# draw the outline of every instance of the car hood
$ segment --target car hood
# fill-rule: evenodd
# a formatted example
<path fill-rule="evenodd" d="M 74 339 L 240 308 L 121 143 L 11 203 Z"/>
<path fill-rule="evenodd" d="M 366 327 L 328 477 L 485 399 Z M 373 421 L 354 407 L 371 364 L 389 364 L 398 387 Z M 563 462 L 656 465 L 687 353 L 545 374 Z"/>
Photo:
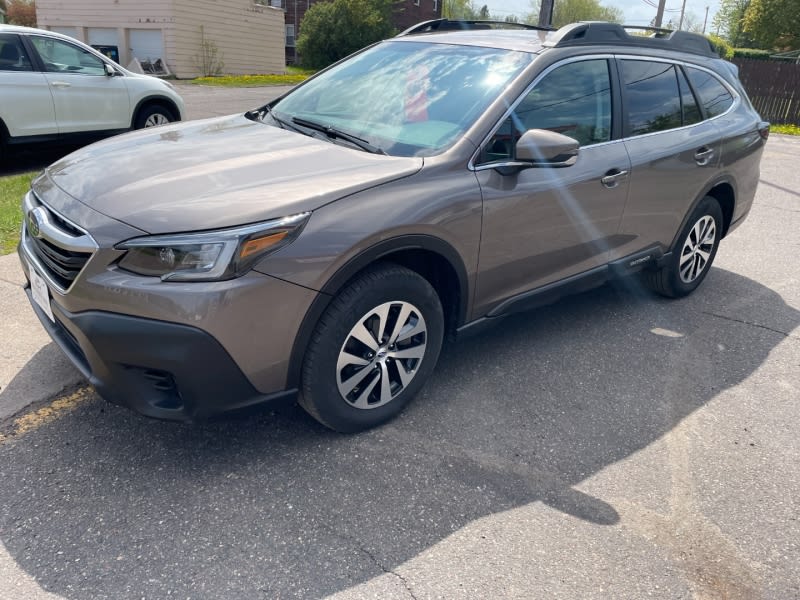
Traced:
<path fill-rule="evenodd" d="M 376 155 L 253 121 L 239 115 L 159 127 L 112 138 L 77 151 L 49 167 L 46 172 L 52 182 L 69 195 L 98 212 L 149 233 L 163 233 L 211 229 L 239 225 L 308 211 L 355 192 L 415 173 L 422 167 L 423 159 Z"/>

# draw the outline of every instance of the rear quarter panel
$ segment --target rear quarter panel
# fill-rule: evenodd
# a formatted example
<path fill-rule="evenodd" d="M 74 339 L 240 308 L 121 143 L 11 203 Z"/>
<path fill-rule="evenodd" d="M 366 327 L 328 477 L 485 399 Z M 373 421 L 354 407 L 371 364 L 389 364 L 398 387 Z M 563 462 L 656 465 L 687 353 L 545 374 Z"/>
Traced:
<path fill-rule="evenodd" d="M 743 102 L 736 109 L 718 118 L 715 122 L 722 136 L 721 159 L 720 167 L 724 176 L 733 182 L 736 195 L 732 222 L 735 223 L 743 218 L 751 208 L 760 176 L 760 163 L 764 148 L 765 141 L 758 132 L 760 117 Z"/>

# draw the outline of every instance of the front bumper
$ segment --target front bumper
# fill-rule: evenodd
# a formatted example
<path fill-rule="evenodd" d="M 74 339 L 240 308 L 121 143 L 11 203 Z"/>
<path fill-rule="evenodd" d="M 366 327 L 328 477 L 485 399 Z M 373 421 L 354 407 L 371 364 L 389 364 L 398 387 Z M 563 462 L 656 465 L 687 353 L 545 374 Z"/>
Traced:
<path fill-rule="evenodd" d="M 55 321 L 51 321 L 32 300 L 30 285 L 26 291 L 32 307 L 49 334 L 104 399 L 155 418 L 188 421 L 203 419 L 219 413 L 259 404 L 288 402 L 295 399 L 298 390 L 292 389 L 265 395 L 256 390 L 225 349 L 209 334 L 195 327 L 138 317 L 99 311 L 71 313 L 52 301 L 51 306 Z"/>

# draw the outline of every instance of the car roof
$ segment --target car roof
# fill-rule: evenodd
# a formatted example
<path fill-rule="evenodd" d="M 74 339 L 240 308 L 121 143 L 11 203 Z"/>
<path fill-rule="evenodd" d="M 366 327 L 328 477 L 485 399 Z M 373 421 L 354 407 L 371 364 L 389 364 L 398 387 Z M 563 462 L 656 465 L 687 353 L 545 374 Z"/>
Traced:
<path fill-rule="evenodd" d="M 411 35 L 401 35 L 390 39 L 407 42 L 418 42 L 422 41 L 430 43 L 476 46 L 534 53 L 540 52 L 547 37 L 546 31 L 509 30 L 493 29 L 495 30 L 470 30 L 422 33 Z"/>
<path fill-rule="evenodd" d="M 596 21 L 579 22 L 564 26 L 557 30 L 516 24 L 514 29 L 505 29 L 502 25 L 513 25 L 489 21 L 450 21 L 445 18 L 421 23 L 406 30 L 393 39 L 423 39 L 430 42 L 480 46 L 539 53 L 545 48 L 593 48 L 608 46 L 634 51 L 644 54 L 663 51 L 697 55 L 709 58 L 718 58 L 718 54 L 709 39 L 702 35 L 685 31 L 626 25 L 608 22 Z"/>
<path fill-rule="evenodd" d="M 72 37 L 52 31 L 42 29 L 16 25 L 4 24 L 0 24 L 0 33 L 34 34 L 46 35 L 75 42 L 75 41 L 79 41 Z"/>

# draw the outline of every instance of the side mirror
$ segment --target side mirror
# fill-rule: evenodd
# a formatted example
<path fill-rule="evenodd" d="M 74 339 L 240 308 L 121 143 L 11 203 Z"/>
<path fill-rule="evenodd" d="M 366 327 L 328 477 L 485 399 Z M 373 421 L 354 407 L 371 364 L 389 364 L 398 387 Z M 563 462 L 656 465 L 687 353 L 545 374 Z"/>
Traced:
<path fill-rule="evenodd" d="M 580 145 L 577 140 L 559 133 L 547 130 L 537 129 L 532 129 L 525 132 L 516 143 L 516 162 L 525 163 L 532 167 L 567 167 L 572 165 L 576 162 Z"/>
<path fill-rule="evenodd" d="M 110 77 L 115 77 L 118 73 L 114 67 L 107 63 L 103 63 L 104 65 L 105 74 Z"/>

